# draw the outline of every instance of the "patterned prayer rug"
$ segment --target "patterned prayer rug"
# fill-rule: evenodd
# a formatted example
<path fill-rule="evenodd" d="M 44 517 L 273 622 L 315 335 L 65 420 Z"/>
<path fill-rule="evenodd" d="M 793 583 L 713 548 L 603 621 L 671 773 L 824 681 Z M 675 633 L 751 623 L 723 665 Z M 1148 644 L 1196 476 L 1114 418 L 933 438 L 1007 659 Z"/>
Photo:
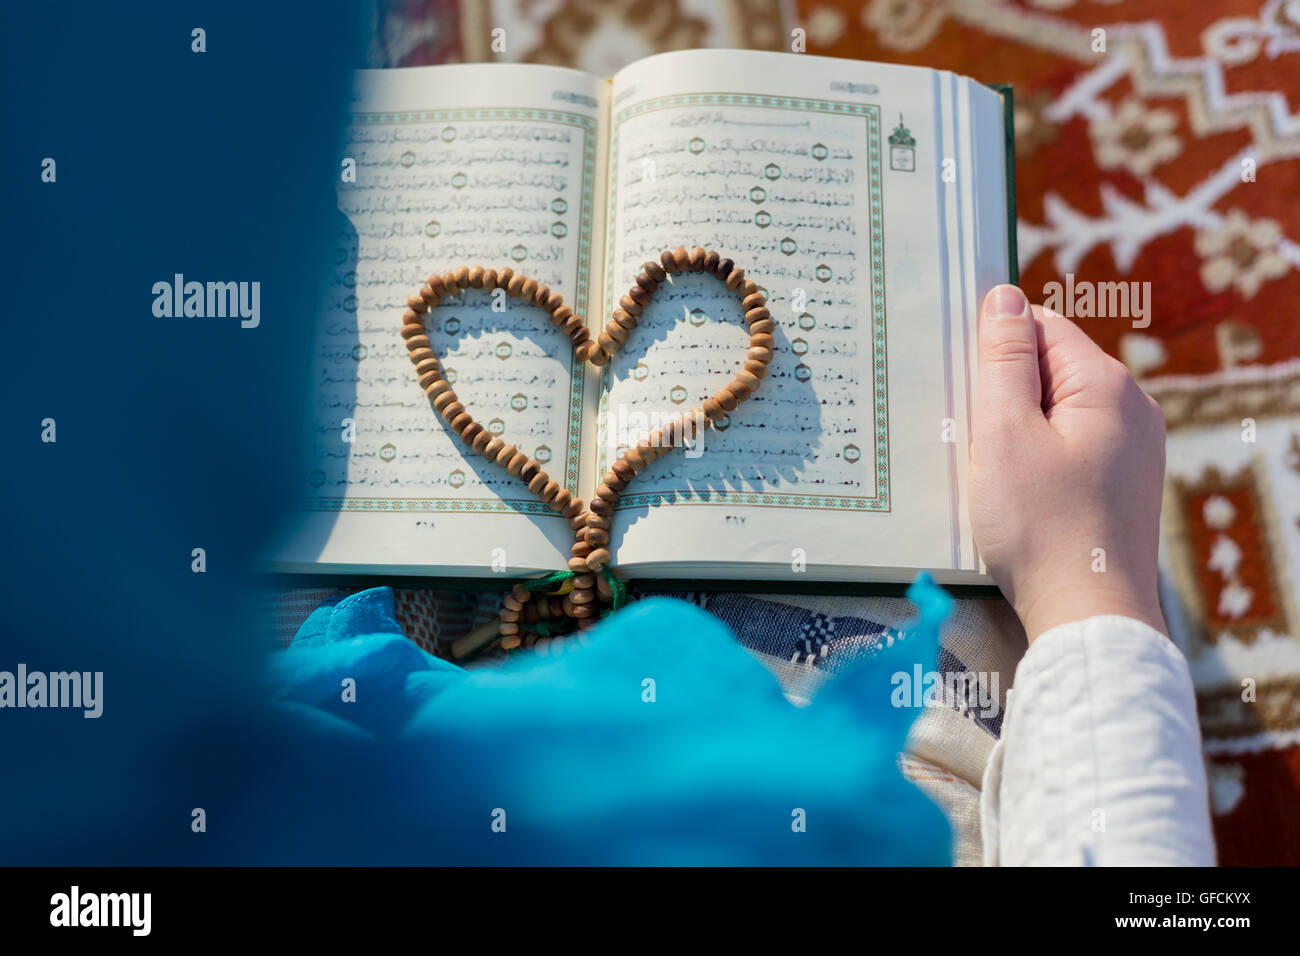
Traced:
<path fill-rule="evenodd" d="M 1049 283 L 1151 283 L 1145 322 L 1074 314 L 1081 327 L 1125 363 L 1163 407 L 1168 427 L 1168 470 L 1163 533 L 1164 603 L 1173 636 L 1188 656 L 1197 688 L 1220 859 L 1223 864 L 1300 864 L 1300 543 L 1300 113 L 1300 11 L 1283 0 L 1027 0 L 1018 3 L 963 0 L 510 0 L 379 0 L 374 9 L 373 66 L 400 66 L 499 59 L 564 64 L 607 76 L 638 57 L 665 50 L 709 46 L 788 50 L 797 37 L 810 53 L 938 67 L 1015 87 L 1019 255 L 1023 286 L 1036 301 L 1048 296 Z M 758 651 L 795 641 L 772 657 L 796 668 L 782 678 L 811 694 L 812 675 L 828 669 L 827 642 L 868 640 L 898 609 L 831 599 L 765 600 L 738 607 L 736 596 L 711 596 L 702 603 L 762 637 L 745 643 Z M 948 781 L 958 863 L 979 861 L 971 792 L 995 728 L 982 726 L 960 755 L 943 753 L 943 741 L 977 726 L 964 719 L 959 732 L 945 725 L 901 764 L 926 789 Z M 415 633 L 436 634 L 428 596 L 399 592 Z M 966 668 L 1015 667 L 987 649 L 962 653 Z M 504 26 L 505 53 L 491 52 L 492 29 Z M 964 620 L 998 615 L 967 607 Z M 450 597 L 453 616 L 471 612 Z"/>

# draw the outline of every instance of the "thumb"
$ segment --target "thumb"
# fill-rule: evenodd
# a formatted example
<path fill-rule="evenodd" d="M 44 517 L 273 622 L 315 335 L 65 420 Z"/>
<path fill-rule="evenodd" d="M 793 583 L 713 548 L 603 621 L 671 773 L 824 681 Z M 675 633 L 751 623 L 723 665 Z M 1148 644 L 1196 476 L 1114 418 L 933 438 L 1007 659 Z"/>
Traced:
<path fill-rule="evenodd" d="M 1037 328 L 1028 299 L 1016 286 L 1005 284 L 993 288 L 985 297 L 981 308 L 978 329 L 978 401 L 987 409 L 1001 414 L 1041 412 L 1041 390 Z"/>

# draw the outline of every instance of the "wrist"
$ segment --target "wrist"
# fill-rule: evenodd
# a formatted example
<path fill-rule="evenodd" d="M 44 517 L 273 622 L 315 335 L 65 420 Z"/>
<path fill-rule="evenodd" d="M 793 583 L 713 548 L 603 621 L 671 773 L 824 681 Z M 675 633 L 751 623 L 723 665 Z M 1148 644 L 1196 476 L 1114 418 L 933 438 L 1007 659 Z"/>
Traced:
<path fill-rule="evenodd" d="M 1154 585 L 1147 587 L 1134 587 L 1126 583 L 1104 584 L 1091 583 L 1086 586 L 1064 586 L 1027 597 L 1022 601 L 1015 601 L 1015 609 L 1025 630 L 1028 641 L 1032 643 L 1038 636 L 1057 626 L 1103 615 L 1113 615 L 1131 618 L 1146 624 L 1163 634 L 1168 633 Z"/>

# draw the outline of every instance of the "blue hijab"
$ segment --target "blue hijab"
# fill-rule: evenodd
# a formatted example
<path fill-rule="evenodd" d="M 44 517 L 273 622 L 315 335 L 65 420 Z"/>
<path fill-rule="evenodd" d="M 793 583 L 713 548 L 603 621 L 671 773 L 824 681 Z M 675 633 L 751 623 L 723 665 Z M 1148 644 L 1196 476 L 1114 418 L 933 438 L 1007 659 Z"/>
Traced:
<path fill-rule="evenodd" d="M 923 575 L 908 593 L 921 612 L 902 640 L 838 676 L 806 707 L 790 704 L 772 673 L 741 647 L 717 619 L 684 602 L 656 597 L 635 603 L 591 631 L 585 647 L 571 640 L 550 655 L 518 654 L 502 667 L 467 670 L 426 653 L 401 634 L 390 588 L 374 588 L 319 607 L 286 650 L 271 661 L 272 692 L 304 741 L 382 753 L 394 772 L 387 797 L 423 816 L 402 858 L 426 863 L 724 865 L 941 865 L 950 862 L 950 830 L 939 808 L 901 776 L 895 761 L 916 711 L 891 704 L 892 674 L 934 666 L 939 626 L 951 608 L 950 598 Z"/>

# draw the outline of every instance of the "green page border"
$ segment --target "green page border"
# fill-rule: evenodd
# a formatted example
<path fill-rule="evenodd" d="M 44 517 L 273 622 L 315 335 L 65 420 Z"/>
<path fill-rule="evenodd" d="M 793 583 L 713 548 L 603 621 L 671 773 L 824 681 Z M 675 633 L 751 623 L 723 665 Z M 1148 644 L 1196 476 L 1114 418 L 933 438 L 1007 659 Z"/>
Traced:
<path fill-rule="evenodd" d="M 446 122 L 484 122 L 519 120 L 556 123 L 584 130 L 583 165 L 581 196 L 582 204 L 577 262 L 577 288 L 573 306 L 576 314 L 586 315 L 588 306 L 596 149 L 596 118 L 567 112 L 527 108 L 477 108 L 352 114 L 351 123 L 371 125 Z M 304 508 L 311 511 L 420 512 L 514 512 L 559 517 L 549 506 L 531 495 L 525 498 L 306 498 Z M 582 428 L 584 377 L 570 353 L 571 386 L 569 406 L 567 453 L 564 465 L 565 487 L 576 489 L 579 475 Z M 524 484 L 515 482 L 522 492 Z"/>
<path fill-rule="evenodd" d="M 889 456 L 882 179 L 879 105 L 825 100 L 731 93 L 699 93 L 652 98 L 624 108 L 614 117 L 611 133 L 606 250 L 606 316 L 613 312 L 615 215 L 617 207 L 618 172 L 617 165 L 619 135 L 623 121 L 649 111 L 678 107 L 724 105 L 788 109 L 864 117 L 867 123 L 869 217 L 870 221 L 871 292 L 873 342 L 876 493 L 873 497 L 762 492 L 711 491 L 666 491 L 625 494 L 616 505 L 618 510 L 668 503 L 678 505 L 734 505 L 848 511 L 889 512 Z M 602 369 L 597 449 L 605 448 L 607 431 L 605 422 L 611 371 L 609 364 Z M 602 455 L 596 459 L 596 477 L 598 482 L 605 465 Z"/>

